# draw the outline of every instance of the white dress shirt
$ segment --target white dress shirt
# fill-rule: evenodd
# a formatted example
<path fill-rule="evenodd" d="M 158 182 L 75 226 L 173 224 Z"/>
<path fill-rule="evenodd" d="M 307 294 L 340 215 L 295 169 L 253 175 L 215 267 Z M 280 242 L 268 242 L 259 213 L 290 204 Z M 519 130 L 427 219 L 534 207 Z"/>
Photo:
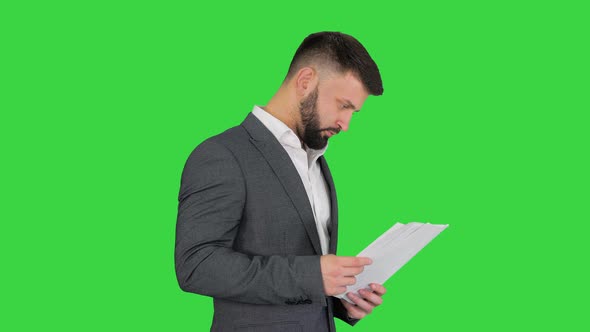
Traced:
<path fill-rule="evenodd" d="M 329 194 L 329 190 L 322 174 L 318 159 L 326 151 L 327 146 L 320 150 L 309 149 L 309 148 L 304 149 L 300 140 L 296 134 L 285 124 L 258 106 L 255 106 L 252 112 L 271 132 L 277 139 L 287 152 L 299 174 L 304 186 L 312 208 L 323 254 L 328 254 L 329 240 L 328 225 L 330 221 L 330 212 L 331 204 Z"/>

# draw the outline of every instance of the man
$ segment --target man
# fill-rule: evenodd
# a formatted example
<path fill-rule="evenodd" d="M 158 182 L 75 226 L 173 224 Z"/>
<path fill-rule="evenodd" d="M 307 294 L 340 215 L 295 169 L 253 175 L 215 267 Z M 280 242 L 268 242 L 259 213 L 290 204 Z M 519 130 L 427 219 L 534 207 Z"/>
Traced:
<path fill-rule="evenodd" d="M 182 290 L 214 297 L 213 331 L 335 331 L 333 316 L 337 317 L 352 325 L 381 304 L 385 288 L 381 285 L 371 283 L 371 289 L 348 295 L 354 304 L 332 297 L 346 291 L 346 286 L 354 284 L 356 276 L 371 262 L 369 258 L 336 256 L 338 213 L 334 184 L 324 154 L 329 138 L 348 129 L 352 114 L 361 108 L 369 94 L 381 95 L 383 91 L 379 70 L 364 47 L 351 36 L 335 32 L 323 32 L 309 35 L 297 50 L 283 84 L 264 108 L 256 106 L 241 124 L 205 141 L 194 150 L 188 159 L 182 174 L 176 235 L 175 261 L 178 281 Z"/>

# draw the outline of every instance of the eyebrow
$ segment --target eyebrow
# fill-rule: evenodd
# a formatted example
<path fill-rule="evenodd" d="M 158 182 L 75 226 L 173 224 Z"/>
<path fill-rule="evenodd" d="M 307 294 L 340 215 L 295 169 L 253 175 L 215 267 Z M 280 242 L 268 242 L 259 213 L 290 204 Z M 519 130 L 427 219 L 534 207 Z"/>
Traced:
<path fill-rule="evenodd" d="M 344 101 L 356 111 L 354 112 L 360 112 L 360 109 L 356 109 L 358 108 L 349 100 L 345 98 L 341 99 Z"/>

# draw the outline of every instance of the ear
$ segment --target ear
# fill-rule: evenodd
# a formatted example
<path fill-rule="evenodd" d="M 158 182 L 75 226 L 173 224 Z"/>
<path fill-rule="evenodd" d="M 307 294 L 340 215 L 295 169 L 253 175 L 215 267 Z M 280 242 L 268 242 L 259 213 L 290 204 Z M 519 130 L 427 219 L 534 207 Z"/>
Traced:
<path fill-rule="evenodd" d="M 304 97 L 310 92 L 314 90 L 318 80 L 318 73 L 314 68 L 310 67 L 304 67 L 298 71 L 295 77 L 295 84 L 296 92 L 298 97 Z"/>

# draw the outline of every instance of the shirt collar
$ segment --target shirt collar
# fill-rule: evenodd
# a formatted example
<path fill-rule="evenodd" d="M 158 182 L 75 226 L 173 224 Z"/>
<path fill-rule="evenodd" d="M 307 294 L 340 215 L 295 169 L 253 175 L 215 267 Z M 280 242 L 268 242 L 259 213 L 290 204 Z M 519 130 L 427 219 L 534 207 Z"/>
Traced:
<path fill-rule="evenodd" d="M 328 145 L 327 145 L 322 149 L 317 150 L 308 148 L 303 149 L 301 143 L 297 135 L 284 123 L 263 109 L 259 106 L 255 105 L 252 112 L 263 124 L 267 128 L 268 128 L 281 144 L 282 145 L 286 145 L 298 149 L 302 149 L 307 153 L 309 165 L 311 166 L 316 160 L 324 154 L 327 149 Z"/>

